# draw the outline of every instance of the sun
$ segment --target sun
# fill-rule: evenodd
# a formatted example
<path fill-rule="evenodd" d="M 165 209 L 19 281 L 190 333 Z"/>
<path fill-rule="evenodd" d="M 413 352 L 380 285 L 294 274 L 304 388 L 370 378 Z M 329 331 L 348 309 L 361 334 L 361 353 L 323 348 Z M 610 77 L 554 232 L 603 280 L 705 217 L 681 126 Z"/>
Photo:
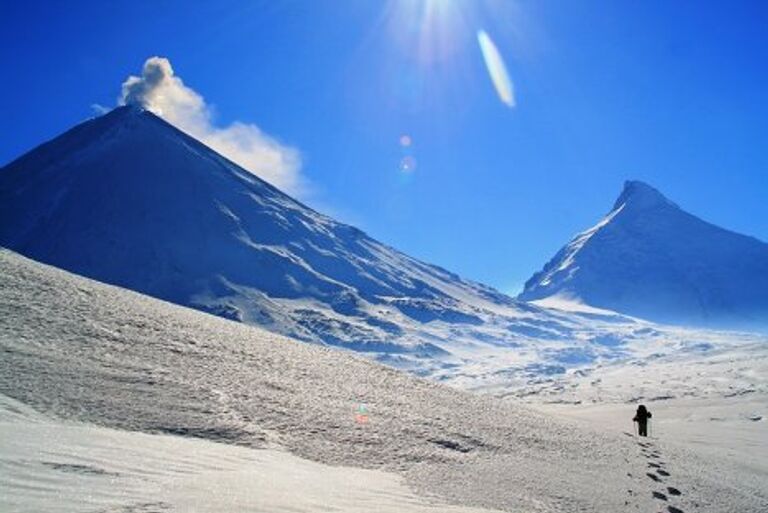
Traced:
<path fill-rule="evenodd" d="M 489 25 L 496 27 L 514 27 L 514 17 L 509 17 L 510 9 L 502 11 L 498 3 L 490 0 L 389 0 L 383 12 L 383 23 L 395 48 L 404 62 L 414 64 L 422 78 L 417 83 L 428 81 L 437 82 L 447 87 L 451 85 L 459 87 L 471 86 L 476 80 L 476 60 L 480 59 L 484 63 L 490 82 L 503 105 L 511 108 L 516 106 L 513 83 L 501 49 L 494 40 Z M 495 23 L 499 18 L 509 22 L 503 24 Z"/>

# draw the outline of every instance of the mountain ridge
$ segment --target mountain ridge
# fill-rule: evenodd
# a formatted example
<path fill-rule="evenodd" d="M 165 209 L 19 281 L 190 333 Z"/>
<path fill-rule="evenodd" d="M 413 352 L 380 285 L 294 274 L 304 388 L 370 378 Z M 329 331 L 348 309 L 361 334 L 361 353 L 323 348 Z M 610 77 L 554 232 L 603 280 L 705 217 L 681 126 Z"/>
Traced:
<path fill-rule="evenodd" d="M 529 279 L 518 299 L 536 301 L 558 296 L 579 300 L 590 306 L 612 310 L 656 321 L 712 327 L 764 329 L 768 323 L 768 245 L 756 238 L 719 227 L 685 211 L 654 188 L 640 181 L 627 181 L 612 209 L 597 225 L 577 235 L 567 244 L 538 272 Z"/>

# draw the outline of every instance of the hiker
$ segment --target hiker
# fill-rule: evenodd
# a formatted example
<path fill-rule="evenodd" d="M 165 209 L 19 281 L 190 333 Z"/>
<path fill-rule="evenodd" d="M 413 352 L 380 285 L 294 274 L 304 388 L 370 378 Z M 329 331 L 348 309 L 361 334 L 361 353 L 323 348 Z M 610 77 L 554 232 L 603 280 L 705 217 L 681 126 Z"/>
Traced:
<path fill-rule="evenodd" d="M 646 409 L 645 405 L 639 405 L 637 409 L 635 417 L 634 416 L 633 421 L 638 423 L 639 436 L 647 437 L 647 429 L 648 421 L 652 416 L 651 412 Z"/>

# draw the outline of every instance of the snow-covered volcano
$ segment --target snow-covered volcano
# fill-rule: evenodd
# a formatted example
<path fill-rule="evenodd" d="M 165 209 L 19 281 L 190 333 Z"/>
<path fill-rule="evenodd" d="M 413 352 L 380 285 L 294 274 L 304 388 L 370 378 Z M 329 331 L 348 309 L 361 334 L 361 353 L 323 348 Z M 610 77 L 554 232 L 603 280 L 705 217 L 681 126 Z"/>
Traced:
<path fill-rule="evenodd" d="M 657 321 L 698 325 L 765 329 L 768 325 L 768 243 L 712 225 L 684 211 L 654 188 L 640 181 L 628 181 L 610 213 L 595 226 L 579 234 L 526 283 L 524 291 L 518 298 L 525 300 L 560 299 L 573 300 Z"/>
<path fill-rule="evenodd" d="M 371 238 L 358 229 L 323 216 L 251 174 L 145 109 L 127 106 L 81 124 L 0 169 L 0 244 L 34 259 L 105 282 L 307 340 L 338 344 L 355 349 L 388 353 L 436 354 L 442 341 L 462 338 L 445 325 L 467 332 L 498 314 L 515 318 L 539 311 L 485 286 L 462 279 L 438 267 L 415 260 Z M 494 340 L 513 338 L 515 334 L 504 330 Z"/>

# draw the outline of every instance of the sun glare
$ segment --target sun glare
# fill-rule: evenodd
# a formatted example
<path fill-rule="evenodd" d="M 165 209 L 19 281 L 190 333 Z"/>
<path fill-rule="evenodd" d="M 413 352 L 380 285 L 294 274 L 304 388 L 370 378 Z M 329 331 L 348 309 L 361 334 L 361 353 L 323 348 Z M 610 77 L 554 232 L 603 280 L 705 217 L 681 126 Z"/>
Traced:
<path fill-rule="evenodd" d="M 417 90 L 418 97 L 423 101 L 445 100 L 443 92 L 450 90 L 463 100 L 466 96 L 467 88 L 474 88 L 479 78 L 472 62 L 481 55 L 488 74 L 499 98 L 508 108 L 516 105 L 513 83 L 499 48 L 489 35 L 489 25 L 496 27 L 499 19 L 510 20 L 502 26 L 514 33 L 520 19 L 514 9 L 509 5 L 502 6 L 492 1 L 430 0 L 389 0 L 383 14 L 383 21 L 388 30 L 392 45 L 398 52 L 402 67 L 397 76 L 411 77 L 411 80 L 400 79 L 401 85 L 398 89 Z M 425 84 L 430 84 L 429 92 L 421 91 Z M 478 43 L 482 54 L 477 53 L 474 45 Z"/>

